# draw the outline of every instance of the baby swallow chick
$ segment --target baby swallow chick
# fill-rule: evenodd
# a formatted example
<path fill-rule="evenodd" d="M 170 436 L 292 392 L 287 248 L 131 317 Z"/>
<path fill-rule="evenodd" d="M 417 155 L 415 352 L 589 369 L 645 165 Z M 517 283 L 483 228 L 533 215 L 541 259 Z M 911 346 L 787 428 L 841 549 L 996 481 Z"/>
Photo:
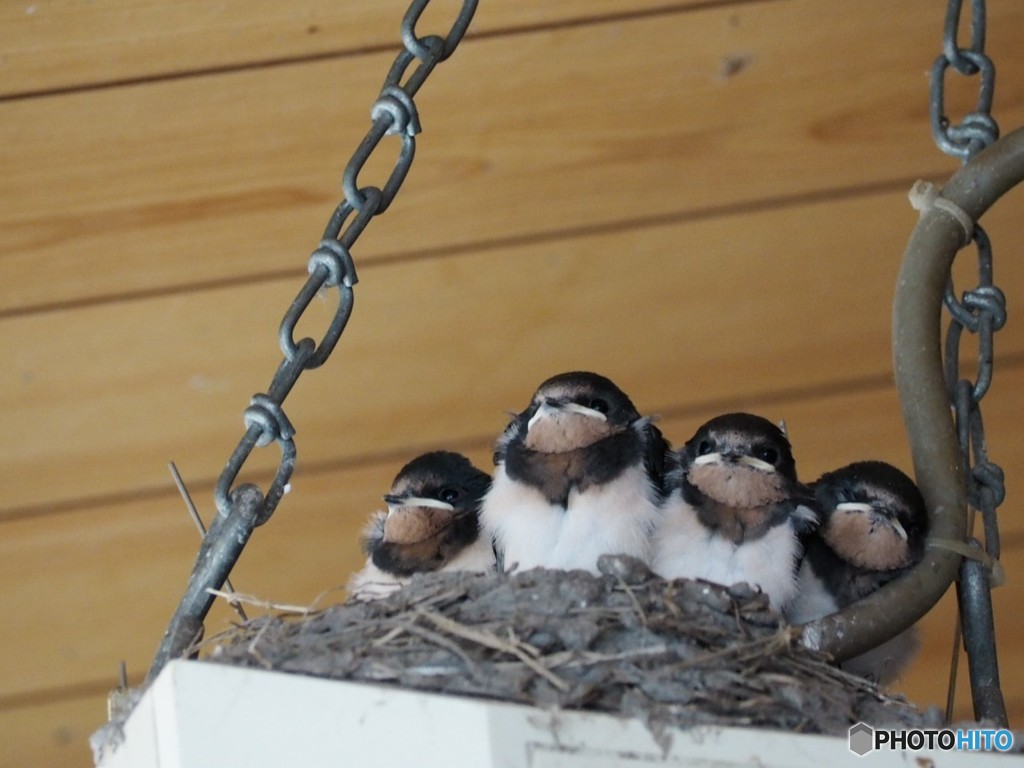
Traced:
<path fill-rule="evenodd" d="M 821 527 L 809 540 L 807 553 L 800 572 L 800 597 L 790 605 L 787 616 L 795 624 L 821 618 L 844 608 L 873 592 L 904 573 L 922 559 L 927 528 L 927 511 L 922 495 L 912 480 L 897 468 L 881 461 L 862 461 L 822 475 L 812 486 L 822 513 Z M 917 645 L 915 631 L 910 628 L 868 652 L 842 663 L 842 668 L 884 684 L 894 681 L 913 656 Z"/>
<path fill-rule="evenodd" d="M 484 501 L 481 517 L 486 530 L 492 532 L 505 568 L 585 569 L 597 574 L 597 558 L 603 554 L 627 554 L 649 562 L 650 535 L 658 519 L 663 487 L 663 465 L 669 446 L 649 418 L 641 417 L 627 395 L 608 379 L 595 373 L 578 371 L 556 375 L 541 384 L 527 408 L 512 419 L 496 444 L 494 482 Z"/>
<path fill-rule="evenodd" d="M 416 573 L 444 570 L 490 571 L 496 567 L 492 542 L 480 532 L 479 507 L 490 483 L 489 476 L 475 467 L 461 454 L 437 450 L 415 458 L 401 469 L 384 499 L 388 509 L 373 516 L 364 534 L 363 547 L 368 556 L 365 566 L 350 579 L 348 586 L 349 594 L 356 599 L 366 600 L 384 596 L 406 583 Z"/>
<path fill-rule="evenodd" d="M 758 587 L 768 595 L 772 607 L 781 611 L 797 594 L 797 575 L 804 548 L 803 539 L 819 522 L 812 494 L 798 481 L 791 446 L 784 432 L 765 418 L 747 413 L 728 413 L 704 423 L 678 453 L 674 469 L 669 474 L 670 495 L 664 507 L 664 518 L 655 536 L 653 570 L 665 578 L 697 578 L 727 585 L 743 581 Z"/>

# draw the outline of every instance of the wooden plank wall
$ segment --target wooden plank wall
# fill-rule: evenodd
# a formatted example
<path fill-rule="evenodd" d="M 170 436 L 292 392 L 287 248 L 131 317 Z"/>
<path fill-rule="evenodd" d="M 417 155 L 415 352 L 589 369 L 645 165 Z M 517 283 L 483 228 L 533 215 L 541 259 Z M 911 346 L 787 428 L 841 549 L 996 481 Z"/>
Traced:
<path fill-rule="evenodd" d="M 957 166 L 930 142 L 926 73 L 939 50 L 944 4 L 926 0 L 835 2 L 608 0 L 484 2 L 469 38 L 429 81 L 418 98 L 424 129 L 413 171 L 393 208 L 367 231 L 354 250 L 360 275 L 353 320 L 329 365 L 304 377 L 288 404 L 300 451 L 293 492 L 249 545 L 233 579 L 239 589 L 279 601 L 305 603 L 344 580 L 359 561 L 356 535 L 400 464 L 426 448 L 464 449 L 484 467 L 507 410 L 520 410 L 540 380 L 560 370 L 589 367 L 613 377 L 680 443 L 714 413 L 743 408 L 787 421 L 806 477 L 858 458 L 875 457 L 910 466 L 891 375 L 889 309 L 899 259 L 915 219 L 905 192 L 916 178 L 944 180 Z M 265 388 L 278 361 L 276 326 L 304 277 L 305 261 L 338 197 L 340 170 L 369 125 L 368 111 L 396 48 L 405 0 L 153 1 L 0 3 L 0 342 L 6 364 L 0 370 L 0 612 L 8 623 L 0 641 L 0 766 L 90 765 L 85 739 L 105 719 L 104 697 L 123 658 L 134 681 L 143 674 L 186 580 L 198 541 L 165 467 L 175 459 L 208 517 L 213 483 L 241 433 L 241 413 L 251 394 Z M 1024 668 L 1019 579 L 1024 567 L 1024 525 L 1016 514 L 1024 452 L 1017 435 L 1024 402 L 1024 333 L 1014 314 L 1024 269 L 1012 248 L 1024 240 L 1023 194 L 1016 191 L 987 217 L 1012 321 L 997 338 L 997 378 L 985 407 L 992 455 L 1007 471 L 1004 553 L 1010 582 L 996 593 L 1004 682 L 1015 726 L 1024 717 Z M 995 111 L 1005 131 L 1024 123 L 1024 6 L 1016 0 L 990 0 L 989 48 L 999 70 Z M 899 687 L 922 704 L 942 702 L 954 604 L 948 595 L 924 622 L 921 659 Z M 446 29 L 457 2 L 435 0 L 420 30 Z M 951 104 L 962 111 L 974 98 L 975 81 L 949 84 Z M 254 456 L 252 477 L 261 481 L 277 459 L 273 448 Z M 332 307 L 325 301 L 302 327 L 317 336 Z M 970 717 L 969 697 L 960 692 L 956 716 Z M 209 625 L 215 631 L 231 617 L 219 607 Z M 972 268 L 967 260 L 956 277 L 966 287 Z"/>

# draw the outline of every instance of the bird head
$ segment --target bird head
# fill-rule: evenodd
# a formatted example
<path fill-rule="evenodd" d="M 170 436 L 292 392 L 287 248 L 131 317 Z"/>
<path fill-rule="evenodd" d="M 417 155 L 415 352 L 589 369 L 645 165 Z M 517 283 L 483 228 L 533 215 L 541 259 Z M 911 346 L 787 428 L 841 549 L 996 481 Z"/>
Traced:
<path fill-rule="evenodd" d="M 822 510 L 821 538 L 843 559 L 859 567 L 876 571 L 887 571 L 905 567 L 920 559 L 927 525 L 927 512 L 922 495 L 911 479 L 898 469 L 884 462 L 868 461 L 855 463 L 826 474 L 813 484 L 813 488 Z"/>
<path fill-rule="evenodd" d="M 558 375 L 547 380 L 538 388 L 528 408 L 517 416 L 510 428 L 514 432 L 513 439 L 520 439 L 527 449 L 544 453 L 565 453 L 587 447 L 612 435 L 621 433 L 641 417 L 627 396 L 610 380 L 597 374 L 577 371 Z"/>
<path fill-rule="evenodd" d="M 795 464 L 788 439 L 776 425 L 761 417 L 745 413 L 730 413 L 715 418 L 703 424 L 684 446 L 681 453 L 679 471 L 685 484 L 698 494 L 730 508 L 752 509 L 780 502 L 788 498 L 796 481 Z"/>

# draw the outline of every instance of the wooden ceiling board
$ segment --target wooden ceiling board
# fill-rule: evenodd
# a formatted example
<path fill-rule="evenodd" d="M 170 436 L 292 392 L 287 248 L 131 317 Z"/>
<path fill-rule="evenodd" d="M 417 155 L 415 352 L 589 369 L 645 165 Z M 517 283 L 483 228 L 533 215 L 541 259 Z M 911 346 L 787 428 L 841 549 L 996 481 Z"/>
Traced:
<path fill-rule="evenodd" d="M 909 468 L 909 454 L 891 378 L 890 302 L 900 259 L 916 217 L 905 196 L 915 178 L 943 181 L 959 164 L 934 148 L 927 123 L 927 72 L 941 48 L 942 12 L 931 1 L 824 3 L 811 0 L 593 1 L 483 3 L 470 36 L 416 97 L 424 127 L 413 169 L 393 207 L 353 248 L 360 277 L 352 321 L 331 361 L 303 377 L 285 407 L 297 429 L 298 465 L 291 491 L 268 526 L 256 532 L 234 575 L 237 588 L 275 601 L 307 603 L 359 565 L 358 531 L 401 464 L 420 451 L 443 446 L 464 450 L 486 468 L 493 438 L 543 378 L 562 370 L 591 367 L 613 377 L 677 444 L 714 413 L 743 408 L 787 421 L 804 477 L 868 455 Z M 241 414 L 251 394 L 265 388 L 279 360 L 276 325 L 304 280 L 306 258 L 340 196 L 341 168 L 369 127 L 368 112 L 394 54 L 404 1 L 346 2 L 55 0 L 0 6 L 0 387 L 0 609 L 13 629 L 0 637 L 0 766 L 88 766 L 84 739 L 105 717 L 103 697 L 124 658 L 134 680 L 146 669 L 187 577 L 199 542 L 165 469 L 175 459 L 208 518 L 213 484 L 243 430 Z M 1011 321 L 996 338 L 996 378 L 983 406 L 992 458 L 1006 470 L 1008 494 L 1002 513 L 1007 584 L 994 592 L 1004 686 L 1014 726 L 1024 718 L 1024 661 L 1018 624 L 1024 525 L 1014 513 L 1024 459 L 1016 436 L 1024 417 L 1024 338 L 1015 321 L 1024 267 L 1012 251 L 1024 238 L 1024 190 L 1017 190 L 985 217 Z M 1005 133 L 1024 122 L 1024 3 L 989 0 L 987 49 L 998 65 L 994 113 Z M 942 702 L 954 602 L 950 594 L 922 622 L 922 654 L 899 688 L 921 703 Z M 955 118 L 974 107 L 978 80 L 949 76 L 948 111 Z M 299 332 L 319 336 L 334 306 L 331 294 L 315 301 Z M 265 483 L 278 455 L 273 446 L 255 453 L 243 478 Z M 359 180 L 379 184 L 396 150 L 387 142 Z M 457 1 L 434 0 L 423 30 L 448 23 Z M 954 265 L 958 290 L 974 285 L 972 254 Z M 974 376 L 975 342 L 964 344 L 963 375 Z M 208 626 L 215 632 L 233 616 L 218 604 Z M 970 716 L 969 696 L 962 680 L 956 717 Z"/>

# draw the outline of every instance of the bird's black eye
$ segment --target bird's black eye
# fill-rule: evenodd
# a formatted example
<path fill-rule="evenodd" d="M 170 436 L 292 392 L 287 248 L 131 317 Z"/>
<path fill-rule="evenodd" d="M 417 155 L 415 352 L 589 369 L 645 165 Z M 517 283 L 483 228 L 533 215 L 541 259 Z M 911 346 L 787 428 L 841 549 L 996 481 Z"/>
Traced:
<path fill-rule="evenodd" d="M 779 457 L 778 451 L 774 448 L 769 446 L 764 446 L 758 452 L 758 458 L 770 464 L 774 465 L 777 461 Z"/>
<path fill-rule="evenodd" d="M 711 452 L 712 448 L 711 444 L 707 439 L 701 440 L 697 447 L 697 455 L 700 456 L 705 455 Z"/>
<path fill-rule="evenodd" d="M 609 405 L 604 399 L 598 398 L 593 398 L 586 406 L 593 410 L 601 413 L 607 415 L 609 410 Z"/>
<path fill-rule="evenodd" d="M 439 496 L 440 500 L 446 503 L 452 503 L 459 497 L 459 493 L 457 489 L 449 487 L 445 487 L 440 491 Z"/>

